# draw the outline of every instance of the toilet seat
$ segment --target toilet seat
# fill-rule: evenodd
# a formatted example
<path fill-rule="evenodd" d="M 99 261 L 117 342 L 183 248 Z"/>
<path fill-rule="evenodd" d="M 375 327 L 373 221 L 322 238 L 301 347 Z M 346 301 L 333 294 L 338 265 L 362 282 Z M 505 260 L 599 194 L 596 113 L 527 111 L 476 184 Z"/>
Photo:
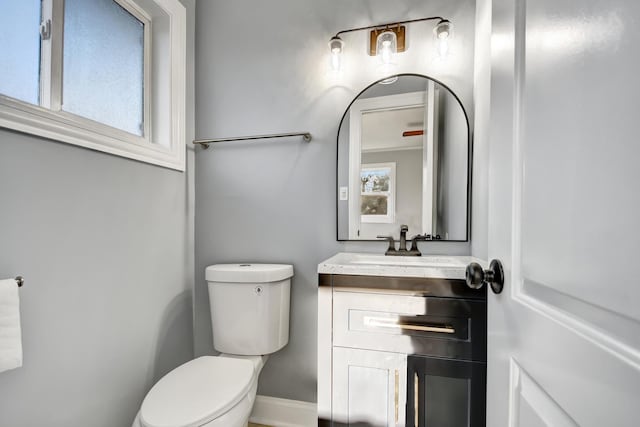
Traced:
<path fill-rule="evenodd" d="M 140 413 L 140 421 L 144 427 L 198 427 L 211 421 L 228 411 L 247 395 L 255 379 L 254 365 L 250 360 L 222 357 L 204 356 L 188 362 L 171 371 L 155 384 L 143 401 Z"/>

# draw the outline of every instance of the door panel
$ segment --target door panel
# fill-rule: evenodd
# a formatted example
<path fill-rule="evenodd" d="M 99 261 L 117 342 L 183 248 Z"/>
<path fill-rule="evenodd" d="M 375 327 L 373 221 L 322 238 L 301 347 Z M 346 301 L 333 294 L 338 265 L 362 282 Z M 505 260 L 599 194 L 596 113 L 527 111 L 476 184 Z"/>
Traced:
<path fill-rule="evenodd" d="M 640 108 L 640 87 L 637 83 L 640 31 L 635 21 L 640 14 L 638 2 L 615 0 L 610 2 L 557 0 L 496 0 L 492 2 L 491 104 L 489 184 L 489 257 L 502 259 L 506 271 L 505 291 L 488 299 L 488 400 L 487 426 L 635 426 L 638 422 L 637 402 L 640 397 L 640 289 L 633 268 L 640 253 L 640 193 L 635 186 L 640 180 L 640 146 L 637 142 L 636 116 Z"/>
<path fill-rule="evenodd" d="M 389 374 L 388 370 L 384 369 L 367 366 L 358 366 L 354 364 L 347 367 L 348 387 L 348 417 L 349 425 L 368 424 L 383 426 L 388 425 L 389 416 L 388 397 L 390 393 Z"/>
<path fill-rule="evenodd" d="M 554 1 L 527 1 L 524 22 L 526 34 L 522 104 L 522 163 L 526 171 L 522 184 L 522 273 L 528 283 L 547 287 L 570 298 L 589 303 L 594 309 L 640 320 L 640 310 L 637 304 L 640 291 L 626 267 L 636 263 L 639 248 L 637 227 L 640 193 L 634 186 L 640 176 L 637 165 L 640 154 L 636 125 L 640 95 L 640 87 L 637 83 L 638 62 L 637 43 L 640 37 L 636 22 L 626 22 L 627 16 L 640 17 L 638 2 L 619 1 L 584 2 Z M 604 283 L 608 283 L 609 292 L 602 292 Z"/>
<path fill-rule="evenodd" d="M 512 397 L 514 404 L 514 413 L 517 417 L 518 425 L 522 427 L 534 426 L 549 427 L 578 427 L 578 425 L 549 395 L 545 393 L 517 363 L 512 362 L 511 367 L 512 382 L 513 386 L 512 393 Z"/>
<path fill-rule="evenodd" d="M 486 363 L 438 358 L 419 355 L 409 355 L 407 361 L 408 370 L 407 397 L 407 427 L 482 427 L 486 426 L 485 419 Z"/>
<path fill-rule="evenodd" d="M 403 354 L 338 347 L 333 347 L 333 404 L 332 425 L 336 427 L 344 426 L 353 427 L 403 427 L 405 418 L 407 365 L 407 356 Z"/>

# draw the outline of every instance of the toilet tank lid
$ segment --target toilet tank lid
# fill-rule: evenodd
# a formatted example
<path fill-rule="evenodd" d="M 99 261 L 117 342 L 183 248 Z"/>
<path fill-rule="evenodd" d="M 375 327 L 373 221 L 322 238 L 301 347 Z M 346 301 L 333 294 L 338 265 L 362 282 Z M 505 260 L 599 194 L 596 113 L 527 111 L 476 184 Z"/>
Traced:
<path fill-rule="evenodd" d="M 239 264 L 220 264 L 212 265 L 206 268 L 205 277 L 207 281 L 213 282 L 261 283 L 274 282 L 287 279 L 293 276 L 293 266 L 286 264 L 268 264 L 243 263 Z"/>

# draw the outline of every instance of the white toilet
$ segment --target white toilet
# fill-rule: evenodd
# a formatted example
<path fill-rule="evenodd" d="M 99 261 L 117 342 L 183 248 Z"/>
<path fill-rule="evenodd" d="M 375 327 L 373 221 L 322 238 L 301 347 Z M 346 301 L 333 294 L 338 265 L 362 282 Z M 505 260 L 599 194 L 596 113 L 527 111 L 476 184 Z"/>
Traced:
<path fill-rule="evenodd" d="M 155 384 L 146 396 L 132 427 L 246 427 L 255 398 L 259 374 L 269 354 L 278 351 L 288 343 L 289 329 L 290 283 L 293 272 L 292 265 L 268 264 L 221 264 L 207 267 L 205 276 L 208 284 L 215 349 L 223 353 L 218 356 L 203 356 L 183 364 L 166 375 Z"/>

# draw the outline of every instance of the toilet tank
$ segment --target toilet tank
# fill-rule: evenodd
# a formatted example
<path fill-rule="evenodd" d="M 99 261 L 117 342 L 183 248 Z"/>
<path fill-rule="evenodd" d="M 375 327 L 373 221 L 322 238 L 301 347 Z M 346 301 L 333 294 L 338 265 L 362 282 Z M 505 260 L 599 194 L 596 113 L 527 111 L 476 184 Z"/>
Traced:
<path fill-rule="evenodd" d="M 281 264 L 248 264 L 220 264 L 207 267 L 205 275 L 208 285 L 213 333 L 214 348 L 220 352 L 241 355 L 263 355 L 275 352 L 282 348 L 288 343 L 289 335 L 290 286 L 294 266 Z"/>

